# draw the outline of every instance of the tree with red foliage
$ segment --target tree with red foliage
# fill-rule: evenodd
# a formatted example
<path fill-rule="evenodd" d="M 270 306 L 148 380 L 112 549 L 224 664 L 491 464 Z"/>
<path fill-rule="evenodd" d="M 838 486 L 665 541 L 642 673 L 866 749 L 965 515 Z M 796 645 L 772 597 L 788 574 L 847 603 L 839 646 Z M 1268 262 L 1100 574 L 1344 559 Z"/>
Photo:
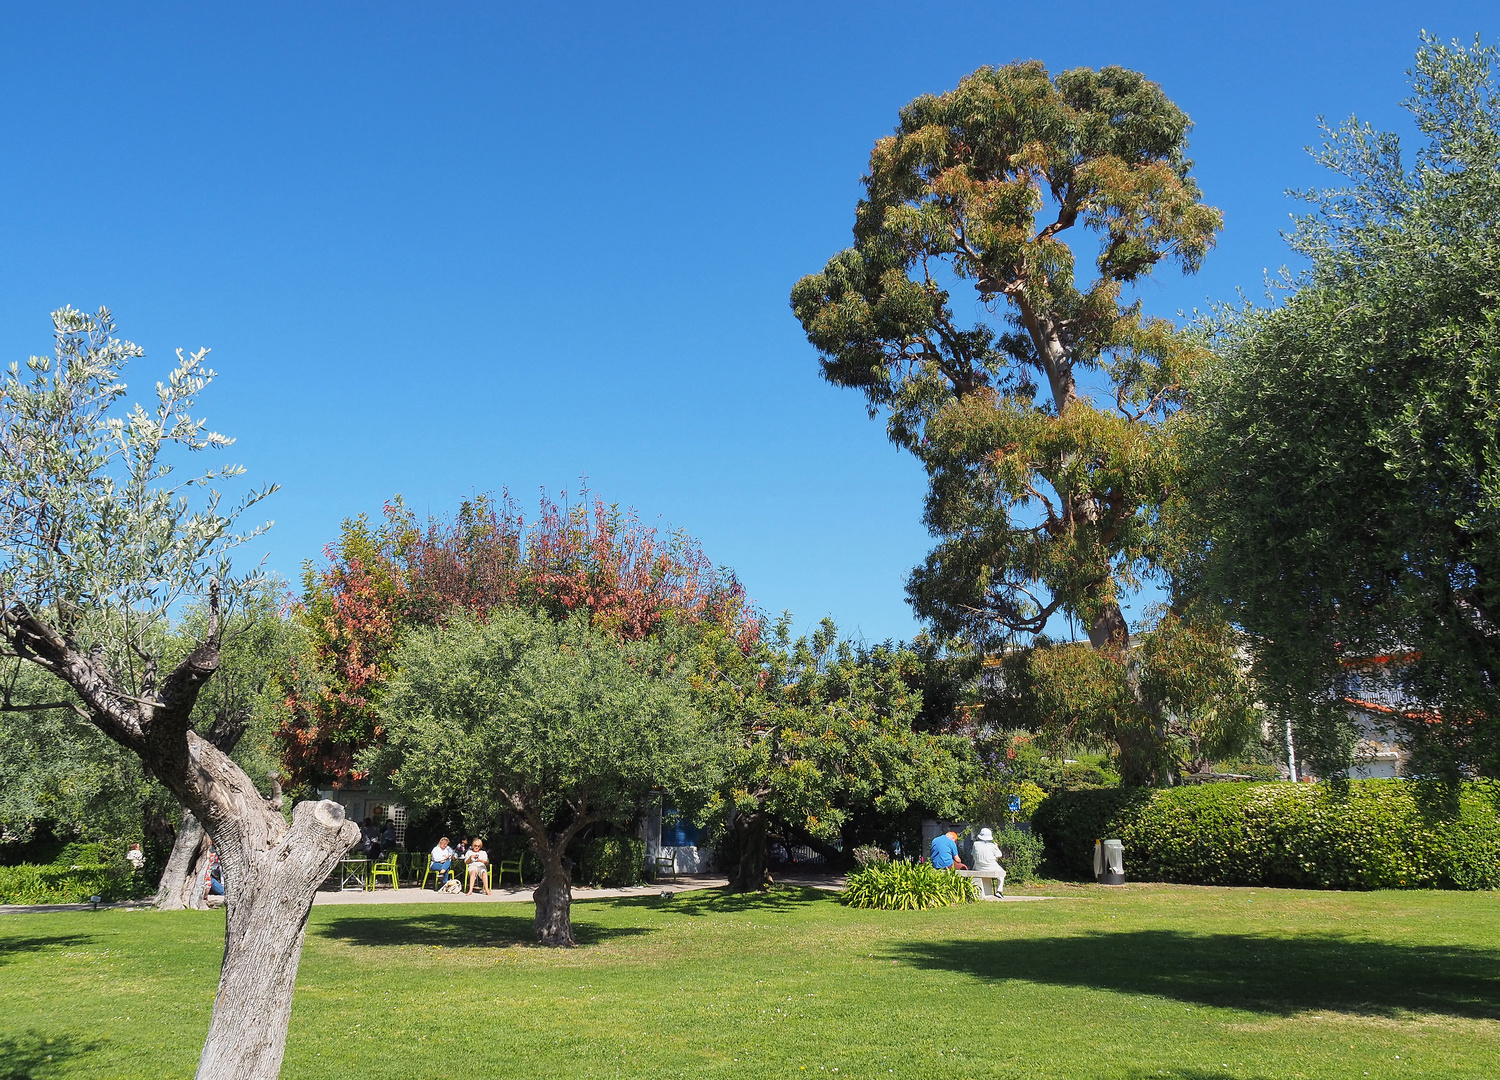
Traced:
<path fill-rule="evenodd" d="M 760 626 L 733 574 L 715 569 L 694 539 L 679 531 L 662 536 L 630 512 L 585 493 L 576 505 L 542 496 L 538 517 L 528 522 L 508 494 L 465 501 L 451 520 L 432 518 L 423 523 L 398 499 L 387 505 L 379 525 L 362 516 L 345 522 L 340 541 L 328 547 L 323 568 L 306 567 L 301 619 L 312 637 L 308 658 L 288 686 L 288 717 L 277 734 L 291 781 L 343 784 L 360 778 L 354 754 L 381 741 L 383 732 L 374 706 L 392 673 L 391 658 L 407 628 L 442 625 L 454 610 L 482 616 L 495 609 L 512 608 L 542 612 L 559 621 L 586 609 L 591 625 L 628 641 L 646 638 L 668 623 L 693 625 L 707 622 L 727 628 L 745 649 L 759 637 Z"/>

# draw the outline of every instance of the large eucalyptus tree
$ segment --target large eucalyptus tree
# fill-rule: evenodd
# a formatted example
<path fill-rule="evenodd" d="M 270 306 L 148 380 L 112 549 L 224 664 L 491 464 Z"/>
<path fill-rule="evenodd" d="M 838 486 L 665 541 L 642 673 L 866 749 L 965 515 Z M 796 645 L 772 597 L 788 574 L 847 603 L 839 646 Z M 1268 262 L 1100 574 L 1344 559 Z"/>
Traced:
<path fill-rule="evenodd" d="M 67 307 L 54 313 L 55 354 L 12 365 L 0 378 L 0 652 L 53 676 L 71 690 L 54 701 L 28 702 L 22 709 L 68 709 L 135 754 L 202 824 L 217 845 L 228 891 L 226 941 L 219 986 L 197 1076 L 217 1080 L 268 1080 L 279 1073 L 306 920 L 315 890 L 359 835 L 335 802 L 301 803 L 288 818 L 226 754 L 193 729 L 194 705 L 219 666 L 222 614 L 258 581 L 258 572 L 234 577 L 230 552 L 260 530 L 236 533 L 235 520 L 274 489 L 265 487 L 226 507 L 218 486 L 242 473 L 237 466 L 176 473 L 184 458 L 231 443 L 191 415 L 196 396 L 215 375 L 203 365 L 206 350 L 182 357 L 156 390 L 154 408 L 117 409 L 126 393 L 121 372 L 143 350 L 118 338 L 108 310 L 92 315 Z M 181 661 L 163 671 L 164 628 L 175 605 L 197 599 L 204 605 L 203 635 Z"/>
<path fill-rule="evenodd" d="M 1056 615 L 1077 619 L 1095 649 L 1109 652 L 1121 669 L 1130 633 L 1120 599 L 1155 562 L 1151 521 L 1171 472 L 1160 432 L 1198 350 L 1167 321 L 1148 317 L 1124 293 L 1165 261 L 1193 273 L 1214 241 L 1221 215 L 1202 202 L 1186 154 L 1189 119 L 1156 84 L 1125 68 L 1075 69 L 1053 76 L 1038 62 L 978 69 L 947 94 L 920 97 L 902 109 L 895 133 L 876 142 L 855 217 L 854 244 L 794 286 L 791 305 L 820 354 L 826 380 L 863 391 L 872 417 L 884 413 L 890 439 L 922 461 L 930 480 L 924 520 L 939 543 L 908 580 L 915 611 L 942 631 L 992 648 L 1033 641 Z M 1134 752 L 1130 732 L 1102 732 L 1123 746 L 1126 772 L 1151 772 L 1151 736 Z M 1079 282 L 1076 251 L 1094 250 L 1092 279 Z"/>

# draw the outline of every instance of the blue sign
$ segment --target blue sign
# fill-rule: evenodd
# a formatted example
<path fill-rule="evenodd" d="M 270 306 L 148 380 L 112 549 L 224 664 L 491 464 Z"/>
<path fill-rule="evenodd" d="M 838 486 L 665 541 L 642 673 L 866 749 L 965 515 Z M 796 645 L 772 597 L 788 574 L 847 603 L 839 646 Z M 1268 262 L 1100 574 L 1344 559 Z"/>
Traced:
<path fill-rule="evenodd" d="M 1012 813 L 1019 813 L 1021 806 L 1021 801 L 1019 797 L 1014 795 L 1009 798 L 1009 808 Z"/>

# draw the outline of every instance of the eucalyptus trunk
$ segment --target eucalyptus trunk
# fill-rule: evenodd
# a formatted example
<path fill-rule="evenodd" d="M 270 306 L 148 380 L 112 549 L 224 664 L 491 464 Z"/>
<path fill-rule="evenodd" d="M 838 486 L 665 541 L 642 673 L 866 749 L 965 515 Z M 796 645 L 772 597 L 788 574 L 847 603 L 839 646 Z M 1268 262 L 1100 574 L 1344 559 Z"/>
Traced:
<path fill-rule="evenodd" d="M 768 816 L 763 810 L 747 813 L 740 813 L 735 816 L 734 827 L 738 851 L 738 858 L 735 874 L 730 884 L 731 891 L 743 892 L 764 889 L 773 883 L 767 868 L 767 852 Z"/>

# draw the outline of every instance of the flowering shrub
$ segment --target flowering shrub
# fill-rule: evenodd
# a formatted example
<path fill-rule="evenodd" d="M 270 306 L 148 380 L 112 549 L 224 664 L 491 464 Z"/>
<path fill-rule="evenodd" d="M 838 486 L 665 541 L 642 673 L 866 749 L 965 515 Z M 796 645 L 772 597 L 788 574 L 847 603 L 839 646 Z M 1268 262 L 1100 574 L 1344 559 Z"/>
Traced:
<path fill-rule="evenodd" d="M 849 875 L 845 888 L 840 894 L 840 900 L 849 906 L 890 910 L 922 910 L 978 901 L 978 890 L 975 882 L 952 871 L 936 869 L 929 864 L 894 861 L 871 863 Z"/>
<path fill-rule="evenodd" d="M 890 862 L 890 855 L 883 849 L 874 845 L 864 845 L 853 848 L 852 855 L 857 865 L 862 868 L 873 864 Z"/>
<path fill-rule="evenodd" d="M 1248 885 L 1351 889 L 1414 888 L 1484 889 L 1500 886 L 1500 827 L 1493 785 L 1467 783 L 1451 796 L 1413 781 L 1376 779 L 1344 784 L 1232 783 L 1165 789 L 1112 789 L 1062 792 L 1047 799 L 1032 823 L 1045 840 L 1048 857 L 1062 873 L 1091 877 L 1094 840 L 1115 837 L 1124 842 L 1126 874 L 1136 879 L 1195 884 Z"/>

